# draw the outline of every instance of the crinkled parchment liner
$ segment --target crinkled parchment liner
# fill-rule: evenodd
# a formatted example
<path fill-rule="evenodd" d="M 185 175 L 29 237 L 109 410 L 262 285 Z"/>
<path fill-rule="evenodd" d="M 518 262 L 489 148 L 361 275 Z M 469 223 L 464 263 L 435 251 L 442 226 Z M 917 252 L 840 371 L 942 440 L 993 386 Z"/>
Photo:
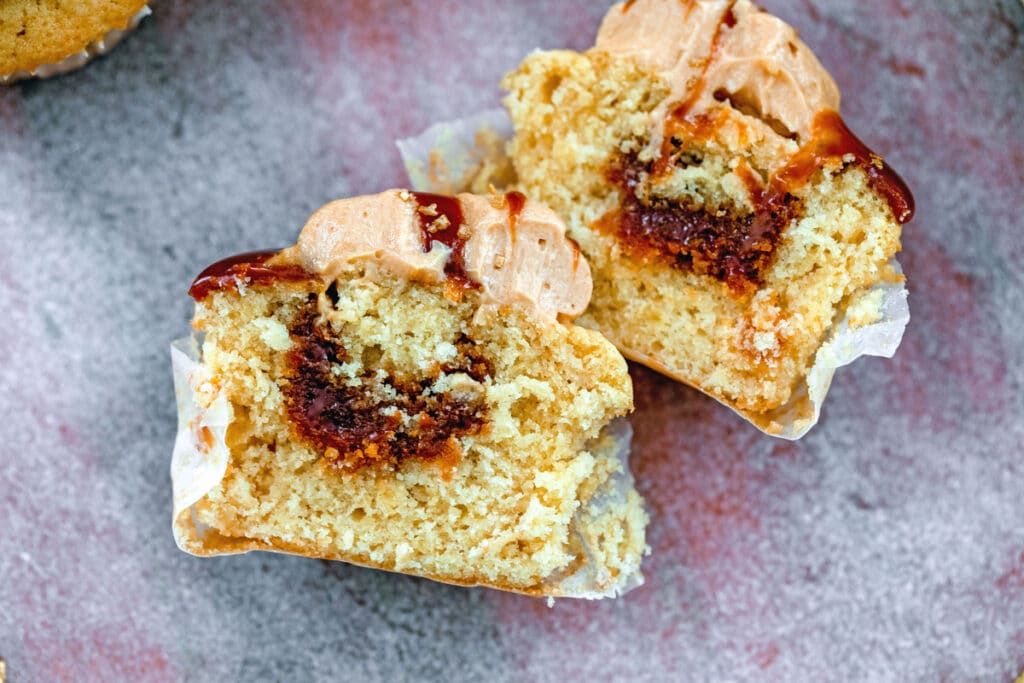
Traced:
<path fill-rule="evenodd" d="M 33 78 L 48 78 L 66 73 L 82 67 L 94 57 L 105 54 L 119 43 L 130 31 L 134 30 L 143 19 L 151 14 L 151 7 L 146 5 L 130 18 L 125 28 L 110 30 L 99 39 L 90 43 L 82 50 L 68 56 L 58 63 L 41 65 L 30 71 L 26 70 L 20 70 L 4 75 L 0 75 L 0 85 L 9 85 L 22 80 Z"/>
<path fill-rule="evenodd" d="M 897 277 L 851 296 L 838 322 L 834 324 L 816 355 L 814 364 L 806 379 L 784 406 L 762 413 L 745 411 L 724 401 L 719 401 L 762 431 L 773 436 L 793 440 L 798 439 L 816 424 L 835 370 L 865 355 L 893 357 L 910 317 L 906 290 L 899 265 L 895 259 L 890 264 Z M 511 139 L 514 129 L 504 109 L 494 109 L 466 118 L 435 124 L 419 135 L 396 143 L 401 154 L 414 191 L 459 192 L 487 166 L 499 167 L 503 160 L 496 158 L 494 145 L 482 150 L 478 143 L 482 136 L 497 136 L 506 140 Z M 619 348 L 626 357 L 669 375 L 657 362 L 629 350 Z"/>
<path fill-rule="evenodd" d="M 171 473 L 173 492 L 173 532 L 178 548 L 193 555 L 204 556 L 244 553 L 253 550 L 260 550 L 343 561 L 373 568 L 396 571 L 393 567 L 379 566 L 342 555 L 334 556 L 312 555 L 297 548 L 282 547 L 254 539 L 227 537 L 199 522 L 192 507 L 223 480 L 229 461 L 229 448 L 226 443 L 226 433 L 233 416 L 231 404 L 219 390 L 201 362 L 199 344 L 195 337 L 187 337 L 171 343 L 172 367 L 179 422 L 172 458 Z M 540 587 L 525 591 L 498 585 L 490 586 L 538 596 L 595 599 L 620 595 L 644 583 L 638 563 L 631 573 L 613 577 L 595 562 L 585 534 L 576 531 L 573 543 L 578 545 L 583 560 L 565 573 L 548 578 Z M 597 517 L 608 507 L 622 504 L 633 487 L 633 480 L 627 464 L 633 430 L 624 418 L 609 424 L 592 446 L 595 452 L 615 459 L 619 466 L 608 482 L 596 492 L 574 516 L 574 526 L 578 525 L 584 516 Z M 442 582 L 454 583 L 441 577 L 402 570 Z M 200 406 L 199 395 L 209 403 Z"/>

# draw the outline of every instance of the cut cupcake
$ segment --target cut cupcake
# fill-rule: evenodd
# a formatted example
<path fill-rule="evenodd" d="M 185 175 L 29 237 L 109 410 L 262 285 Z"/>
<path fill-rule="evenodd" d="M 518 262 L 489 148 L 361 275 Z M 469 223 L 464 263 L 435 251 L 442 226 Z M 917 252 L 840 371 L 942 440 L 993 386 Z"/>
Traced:
<path fill-rule="evenodd" d="M 79 68 L 95 56 L 105 54 L 151 12 L 145 0 L 76 0 L 72 2 L 60 2 L 56 0 L 3 0 L 0 4 L 0 86 L 33 77 L 47 78 Z"/>
<path fill-rule="evenodd" d="M 602 331 L 628 357 L 695 387 L 730 406 L 770 433 L 797 437 L 817 418 L 817 408 L 808 397 L 808 377 L 824 344 L 841 321 L 845 330 L 877 321 L 882 315 L 882 287 L 902 280 L 891 259 L 900 249 L 901 225 L 913 215 L 913 199 L 902 180 L 847 129 L 840 117 L 838 86 L 791 27 L 745 0 L 637 0 L 613 6 L 603 21 L 594 48 L 582 54 L 568 51 L 535 52 L 504 80 L 515 135 L 509 146 L 519 189 L 551 206 L 565 221 L 591 265 L 595 284 L 591 304 L 578 323 Z"/>
<path fill-rule="evenodd" d="M 392 191 L 329 203 L 310 218 L 295 246 L 279 252 L 238 256 L 207 268 L 191 287 L 196 306 L 193 327 L 203 335 L 201 362 L 186 341 L 173 351 L 181 422 L 172 467 L 175 495 L 174 535 L 181 548 L 198 556 L 269 549 L 343 561 L 467 585 L 483 585 L 537 595 L 581 597 L 612 596 L 638 584 L 646 517 L 625 465 L 630 431 L 621 419 L 632 407 L 632 390 L 624 359 L 600 334 L 569 322 L 586 308 L 591 289 L 589 267 L 553 212 L 519 194 L 457 197 Z"/>

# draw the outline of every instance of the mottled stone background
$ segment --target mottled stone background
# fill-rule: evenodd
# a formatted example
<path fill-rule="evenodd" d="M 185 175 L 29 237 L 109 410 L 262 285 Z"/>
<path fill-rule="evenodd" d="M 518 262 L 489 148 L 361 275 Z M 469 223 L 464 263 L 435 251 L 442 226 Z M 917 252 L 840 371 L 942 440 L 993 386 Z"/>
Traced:
<path fill-rule="evenodd" d="M 308 2 L 165 0 L 143 26 L 109 56 L 70 76 L 0 90 L 0 421 L 0 656 L 7 659 L 9 681 L 602 680 L 778 680 L 1009 681 L 1024 665 L 1024 220 L 1024 10 L 1018 0 L 873 0 L 857 3 L 763 0 L 763 4 L 797 26 L 841 84 L 849 125 L 899 169 L 917 193 L 918 215 L 903 233 L 913 319 L 895 360 L 864 360 L 838 375 L 821 424 L 799 444 L 771 440 L 697 393 L 636 367 L 635 469 L 652 513 L 646 586 L 617 601 L 544 603 L 488 590 L 468 590 L 332 563 L 266 554 L 199 560 L 176 550 L 170 531 L 169 457 L 176 424 L 167 343 L 188 329 L 190 279 L 208 262 L 234 252 L 289 243 L 313 208 L 333 198 L 401 185 L 405 179 L 393 142 L 428 125 L 496 105 L 499 77 L 533 47 L 587 47 L 607 6 L 603 2 Z"/>

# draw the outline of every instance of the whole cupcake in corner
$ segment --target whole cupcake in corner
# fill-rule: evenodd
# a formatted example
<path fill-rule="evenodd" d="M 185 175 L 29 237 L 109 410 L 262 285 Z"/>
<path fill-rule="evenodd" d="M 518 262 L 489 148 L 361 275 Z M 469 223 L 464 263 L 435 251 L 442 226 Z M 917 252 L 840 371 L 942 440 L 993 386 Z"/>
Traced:
<path fill-rule="evenodd" d="M 45 78 L 65 73 L 81 67 L 95 56 L 104 54 L 112 48 L 151 11 L 145 0 L 77 0 L 73 2 L 60 2 L 56 0 L 3 0 L 0 4 L 0 85 L 5 85 L 29 78 Z"/>

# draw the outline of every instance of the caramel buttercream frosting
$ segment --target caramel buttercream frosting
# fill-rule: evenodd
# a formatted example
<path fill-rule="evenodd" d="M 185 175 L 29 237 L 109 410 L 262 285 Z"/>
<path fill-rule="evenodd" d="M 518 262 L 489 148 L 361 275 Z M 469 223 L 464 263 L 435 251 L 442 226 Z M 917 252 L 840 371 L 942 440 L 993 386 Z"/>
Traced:
<path fill-rule="evenodd" d="M 592 291 L 591 273 L 575 242 L 565 235 L 565 226 L 552 210 L 515 192 L 487 196 L 468 194 L 453 196 L 390 190 L 381 193 L 329 202 L 310 217 L 294 246 L 278 252 L 237 256 L 210 267 L 199 276 L 190 291 L 195 299 L 201 299 L 214 289 L 270 278 L 296 280 L 317 277 L 329 282 L 356 262 L 375 261 L 392 273 L 410 280 L 444 284 L 447 292 L 457 299 L 467 289 L 479 290 L 482 305 L 520 305 L 546 319 L 573 319 L 585 310 Z"/>

